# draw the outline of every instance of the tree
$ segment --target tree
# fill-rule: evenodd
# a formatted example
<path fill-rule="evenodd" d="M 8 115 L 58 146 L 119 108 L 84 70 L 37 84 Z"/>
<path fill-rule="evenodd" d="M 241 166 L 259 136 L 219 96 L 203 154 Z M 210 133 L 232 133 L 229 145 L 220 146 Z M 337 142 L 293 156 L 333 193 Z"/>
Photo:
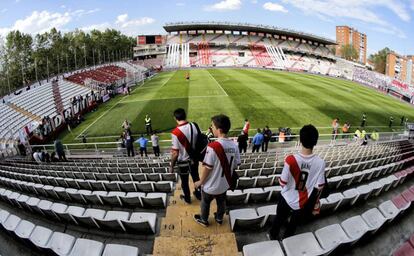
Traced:
<path fill-rule="evenodd" d="M 387 55 L 392 51 L 387 47 L 381 50 L 376 53 L 369 56 L 369 60 L 374 63 L 374 70 L 380 73 L 385 74 L 386 65 L 387 59 Z"/>
<path fill-rule="evenodd" d="M 341 57 L 347 60 L 356 61 L 359 59 L 359 54 L 358 52 L 352 45 L 348 44 L 342 46 L 340 51 L 341 53 Z"/>

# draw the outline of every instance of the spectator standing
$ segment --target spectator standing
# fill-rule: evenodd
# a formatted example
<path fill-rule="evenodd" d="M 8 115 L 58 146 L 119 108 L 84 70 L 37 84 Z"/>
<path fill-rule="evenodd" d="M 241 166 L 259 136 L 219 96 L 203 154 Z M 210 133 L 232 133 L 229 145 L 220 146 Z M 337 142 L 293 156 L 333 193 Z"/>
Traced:
<path fill-rule="evenodd" d="M 146 158 L 148 156 L 147 153 L 147 149 L 146 149 L 147 147 L 148 139 L 145 138 L 143 134 L 142 134 L 140 138 L 135 142 L 138 144 L 139 144 L 140 150 L 139 148 L 141 157 L 143 157 L 144 153 L 145 153 Z"/>
<path fill-rule="evenodd" d="M 392 128 L 393 122 L 394 121 L 394 117 L 392 116 L 390 116 L 389 121 L 389 128 Z"/>
<path fill-rule="evenodd" d="M 19 154 L 22 156 L 26 156 L 26 148 L 23 143 L 19 140 L 18 139 L 18 143 L 17 147 L 19 151 Z"/>
<path fill-rule="evenodd" d="M 122 125 L 122 128 L 125 130 L 130 130 L 131 125 L 127 119 L 125 119 Z"/>
<path fill-rule="evenodd" d="M 262 146 L 262 152 L 267 152 L 268 148 L 268 145 L 271 139 L 272 135 L 272 133 L 268 126 L 265 126 L 264 130 L 263 128 L 263 132 L 264 140 Z"/>
<path fill-rule="evenodd" d="M 208 220 L 211 202 L 215 199 L 217 204 L 217 211 L 214 215 L 216 221 L 220 226 L 223 222 L 223 217 L 225 213 L 226 205 L 226 191 L 229 189 L 233 182 L 232 177 L 234 171 L 241 162 L 237 146 L 232 140 L 227 137 L 227 134 L 230 129 L 231 125 L 230 119 L 224 115 L 219 115 L 212 117 L 212 123 L 213 133 L 218 140 L 208 144 L 205 157 L 203 161 L 203 165 L 201 171 L 201 179 L 194 184 L 196 188 L 201 188 L 202 197 L 201 204 L 201 213 L 194 215 L 194 220 L 201 225 L 207 228 L 209 224 Z"/>
<path fill-rule="evenodd" d="M 257 152 L 259 152 L 259 150 L 264 140 L 264 138 L 263 134 L 262 134 L 260 129 L 257 129 L 257 133 L 256 134 L 253 138 L 252 144 L 253 143 L 252 153 Z"/>
<path fill-rule="evenodd" d="M 345 139 L 343 138 L 348 138 L 349 128 L 350 130 L 350 124 L 347 122 L 345 122 L 342 128 L 342 134 L 343 132 L 342 138 Z"/>
<path fill-rule="evenodd" d="M 335 118 L 332 123 L 332 140 L 336 140 L 337 134 L 338 136 L 339 122 L 339 118 Z"/>
<path fill-rule="evenodd" d="M 361 137 L 361 133 L 360 128 L 357 128 L 355 132 L 354 133 L 354 140 L 359 140 Z"/>
<path fill-rule="evenodd" d="M 249 131 L 250 127 L 250 123 L 247 118 L 246 120 L 245 118 L 245 122 L 243 128 L 243 132 L 248 136 Z"/>
<path fill-rule="evenodd" d="M 243 133 L 245 132 L 243 130 L 240 135 L 238 137 L 237 141 L 238 143 L 239 153 L 246 153 L 248 144 L 248 138 L 247 134 Z"/>
<path fill-rule="evenodd" d="M 379 134 L 376 130 L 373 130 L 372 134 L 371 132 L 371 140 L 376 141 L 380 140 L 379 139 Z"/>
<path fill-rule="evenodd" d="M 159 136 L 157 135 L 155 131 L 154 130 L 151 136 L 151 139 L 153 150 L 155 156 L 160 156 L 159 140 Z"/>
<path fill-rule="evenodd" d="M 67 161 L 65 154 L 64 148 L 63 145 L 59 139 L 56 139 L 54 143 L 54 145 L 55 151 L 60 161 Z"/>
<path fill-rule="evenodd" d="M 172 131 L 172 145 L 171 154 L 170 173 L 174 172 L 174 167 L 177 166 L 180 174 L 183 195 L 180 195 L 180 199 L 186 203 L 191 205 L 191 197 L 189 185 L 189 175 L 191 174 L 194 183 L 200 180 L 198 171 L 199 159 L 194 159 L 193 154 L 195 147 L 195 143 L 198 136 L 198 132 L 194 125 L 186 120 L 186 113 L 184 109 L 179 108 L 174 111 L 174 117 L 178 126 Z M 201 200 L 201 193 L 199 188 L 195 188 L 194 194 L 198 200 Z"/>
<path fill-rule="evenodd" d="M 127 131 L 125 134 L 125 139 L 124 137 L 125 144 L 126 150 L 127 148 L 127 154 L 128 158 L 130 156 L 134 157 L 135 155 L 133 143 L 134 141 L 133 137 L 130 131 Z"/>
<path fill-rule="evenodd" d="M 400 126 L 403 126 L 404 125 L 405 117 L 406 116 L 402 116 L 401 119 Z"/>
<path fill-rule="evenodd" d="M 151 119 L 148 114 L 147 114 L 144 120 L 145 122 L 146 131 L 147 135 L 153 134 L 152 133 L 152 128 Z"/>
<path fill-rule="evenodd" d="M 33 159 L 39 164 L 41 164 L 43 161 L 42 157 L 42 153 L 40 149 L 36 149 L 34 153 L 33 154 Z"/>
<path fill-rule="evenodd" d="M 279 182 L 282 187 L 282 191 L 277 205 L 276 216 L 269 234 L 270 240 L 281 240 L 280 231 L 281 227 L 287 224 L 286 231 L 283 237 L 284 238 L 294 235 L 297 225 L 302 221 L 311 217 L 313 212 L 319 205 L 319 197 L 326 180 L 325 175 L 325 162 L 318 156 L 313 153 L 313 148 L 317 143 L 319 134 L 316 128 L 312 125 L 305 125 L 300 131 L 300 141 L 302 145 L 300 153 L 289 155 L 285 158 L 285 162 Z"/>
<path fill-rule="evenodd" d="M 363 113 L 361 122 L 361 126 L 362 128 L 365 127 L 366 121 L 367 118 L 366 113 Z"/>

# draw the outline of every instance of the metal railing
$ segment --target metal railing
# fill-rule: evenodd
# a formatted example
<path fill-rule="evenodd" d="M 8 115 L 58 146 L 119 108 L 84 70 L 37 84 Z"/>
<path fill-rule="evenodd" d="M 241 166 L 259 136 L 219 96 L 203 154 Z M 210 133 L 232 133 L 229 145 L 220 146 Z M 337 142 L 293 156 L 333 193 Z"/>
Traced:
<path fill-rule="evenodd" d="M 121 142 L 103 142 L 81 143 L 72 143 L 64 144 L 64 147 L 68 155 L 91 155 L 98 156 L 109 155 L 120 156 L 125 155 L 126 149 L 121 146 Z M 362 144 L 362 138 L 355 138 L 353 133 L 348 133 L 346 134 L 338 134 L 334 139 L 332 134 L 320 134 L 316 148 L 325 146 L 346 145 L 352 143 L 357 143 Z M 279 136 L 272 136 L 271 140 L 269 143 L 269 149 L 293 148 L 299 149 L 300 146 L 299 135 L 291 135 L 289 136 L 284 136 L 284 142 L 279 141 Z M 408 132 L 380 132 L 378 141 L 368 140 L 370 144 L 375 143 L 408 139 Z M 161 152 L 165 153 L 169 152 L 171 145 L 171 140 L 160 140 L 159 143 Z M 44 145 L 31 145 L 31 149 L 40 148 L 49 152 L 54 151 L 54 144 L 48 144 Z M 151 141 L 149 141 L 148 153 L 152 153 Z M 237 137 L 232 137 L 230 138 L 237 142 Z M 249 143 L 248 149 L 252 147 L 251 143 Z M 250 140 L 254 137 L 249 137 L 249 142 Z M 137 145 L 133 148 L 137 149 Z M 369 136 L 371 133 L 367 133 Z"/>

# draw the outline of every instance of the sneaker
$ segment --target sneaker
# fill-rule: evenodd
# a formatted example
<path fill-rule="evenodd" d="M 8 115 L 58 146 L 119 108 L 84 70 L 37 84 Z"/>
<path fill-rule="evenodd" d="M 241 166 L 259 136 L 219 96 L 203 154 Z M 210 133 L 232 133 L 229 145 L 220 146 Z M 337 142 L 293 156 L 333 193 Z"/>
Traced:
<path fill-rule="evenodd" d="M 223 221 L 223 219 L 221 219 L 221 220 L 217 218 L 217 213 L 214 213 L 214 217 L 216 222 L 220 225 L 222 225 Z"/>
<path fill-rule="evenodd" d="M 184 195 L 180 195 L 180 199 L 183 201 L 185 202 L 183 203 L 190 204 L 191 204 L 191 200 L 187 200 Z"/>
<path fill-rule="evenodd" d="M 205 227 L 208 227 L 209 225 L 208 221 L 205 221 L 201 219 L 201 215 L 197 214 L 193 216 L 194 220 L 199 224 Z"/>

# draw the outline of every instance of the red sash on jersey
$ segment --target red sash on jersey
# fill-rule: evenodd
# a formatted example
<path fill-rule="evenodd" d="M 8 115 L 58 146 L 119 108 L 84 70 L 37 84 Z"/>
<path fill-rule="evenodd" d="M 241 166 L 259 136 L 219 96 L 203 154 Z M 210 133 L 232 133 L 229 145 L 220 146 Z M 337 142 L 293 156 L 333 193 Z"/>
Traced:
<path fill-rule="evenodd" d="M 172 132 L 172 134 L 174 134 L 185 149 L 187 153 L 188 154 L 190 155 L 192 151 L 192 147 L 191 147 L 190 143 L 187 138 L 181 130 L 177 127 Z"/>
<path fill-rule="evenodd" d="M 300 174 L 301 171 L 299 167 L 295 157 L 292 155 L 290 155 L 286 157 L 286 163 L 289 164 L 290 170 L 290 172 L 295 181 L 295 184 L 299 184 Z M 301 209 L 303 209 L 308 199 L 308 194 L 307 189 L 305 184 L 304 189 L 305 190 L 298 190 L 299 196 L 299 205 Z"/>
<path fill-rule="evenodd" d="M 212 148 L 216 154 L 219 159 L 223 172 L 230 187 L 232 188 L 233 183 L 232 180 L 231 167 L 228 161 L 227 157 L 225 153 L 222 144 L 217 141 L 216 141 L 209 143 L 209 145 L 208 146 Z"/>

